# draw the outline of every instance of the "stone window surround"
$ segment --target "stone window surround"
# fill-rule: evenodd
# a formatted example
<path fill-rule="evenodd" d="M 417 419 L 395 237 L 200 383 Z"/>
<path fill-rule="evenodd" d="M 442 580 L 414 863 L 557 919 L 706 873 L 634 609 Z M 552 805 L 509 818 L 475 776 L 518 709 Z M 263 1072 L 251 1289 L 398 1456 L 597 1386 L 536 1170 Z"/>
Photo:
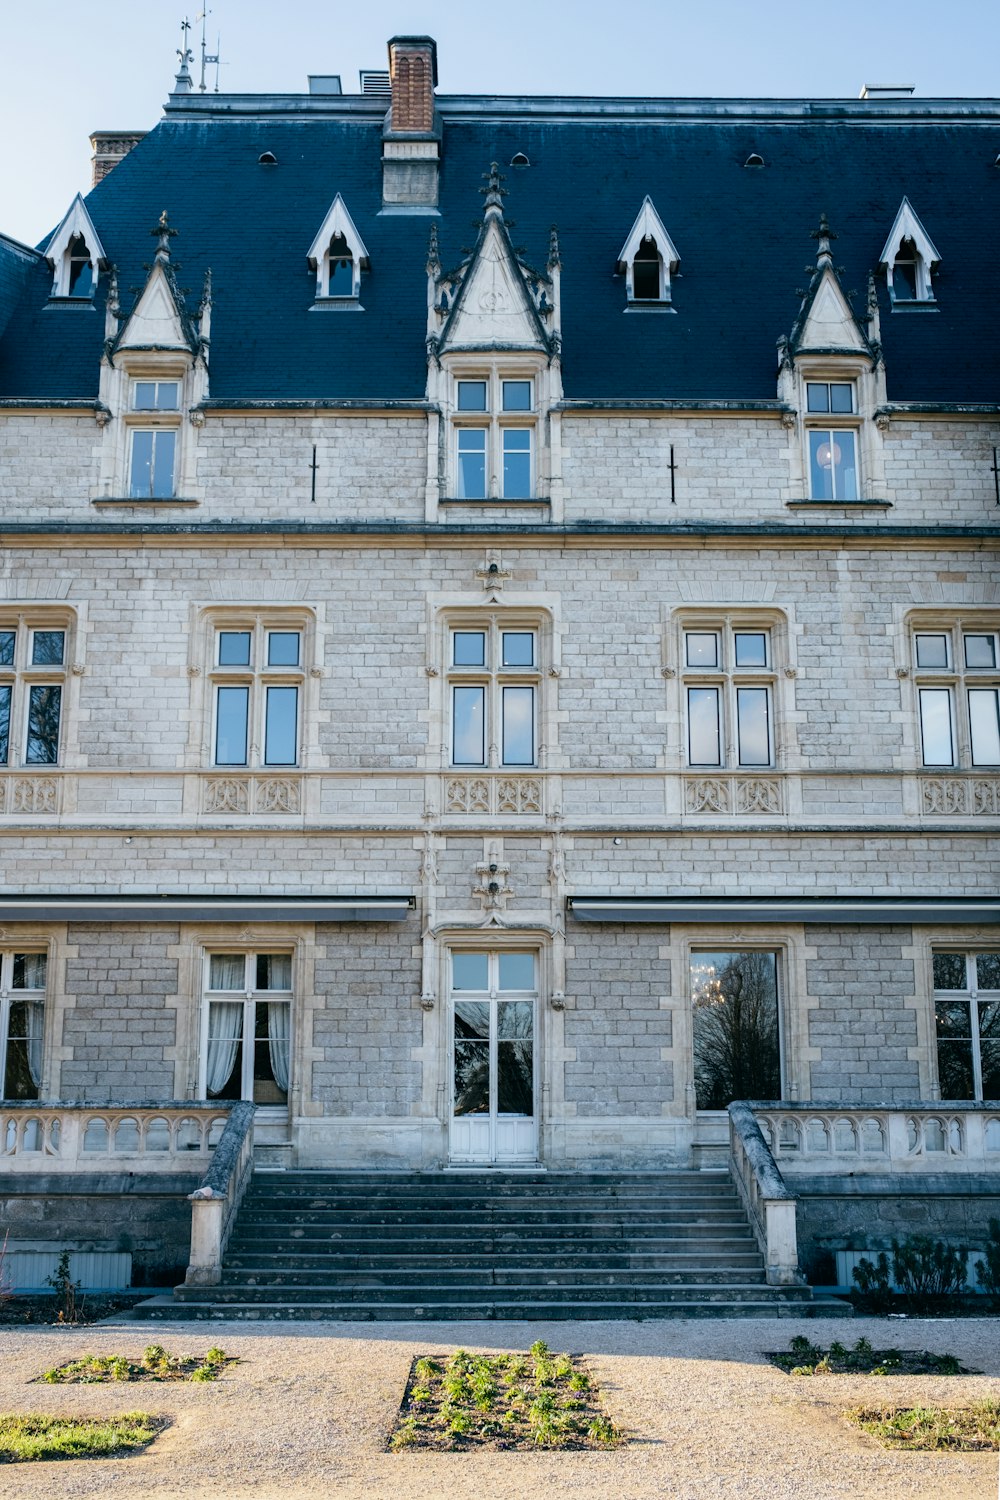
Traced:
<path fill-rule="evenodd" d="M 983 929 L 939 926 L 932 929 L 914 929 L 913 944 L 916 995 L 915 1002 L 918 1025 L 918 1056 L 921 1078 L 921 1097 L 934 1101 L 940 1100 L 941 1096 L 938 1068 L 933 967 L 934 952 L 961 951 L 967 955 L 979 952 L 997 952 L 1000 942 L 996 929 L 991 932 Z"/>
<path fill-rule="evenodd" d="M 674 607 L 665 623 L 662 673 L 666 682 L 670 713 L 676 732 L 676 762 L 683 770 L 711 772 L 716 769 L 747 773 L 797 767 L 798 747 L 794 726 L 794 629 L 789 611 L 765 606 L 724 604 L 716 607 L 683 605 Z M 736 631 L 767 632 L 770 661 L 766 669 L 719 670 L 707 674 L 697 668 L 687 668 L 685 636 L 689 632 L 718 632 L 731 638 Z M 724 764 L 719 768 L 692 766 L 688 759 L 687 720 L 687 685 L 710 678 L 724 688 L 723 718 Z M 769 685 L 771 697 L 771 761 L 769 766 L 742 767 L 737 764 L 733 718 L 737 679 L 751 685 Z"/>
<path fill-rule="evenodd" d="M 322 674 L 322 643 L 317 610 L 309 605 L 284 600 L 271 602 L 254 600 L 243 603 L 217 603 L 192 606 L 191 649 L 187 670 L 191 684 L 191 713 L 189 753 L 192 764 L 223 774 L 244 774 L 258 769 L 280 774 L 314 767 L 319 761 L 317 734 L 318 684 Z M 298 760 L 296 766 L 265 766 L 263 762 L 263 692 L 270 673 L 280 684 L 293 683 L 299 687 L 298 720 Z M 259 666 L 217 668 L 217 633 L 221 631 L 251 631 L 262 657 L 268 630 L 298 632 L 301 638 L 299 668 L 269 668 Z M 223 683 L 251 685 L 248 715 L 248 758 L 246 766 L 217 766 L 215 760 L 216 688 Z"/>
<path fill-rule="evenodd" d="M 214 954 L 241 954 L 243 958 L 272 953 L 291 955 L 291 989 L 274 992 L 282 996 L 289 993 L 289 1057 L 288 1104 L 257 1104 L 258 1113 L 262 1120 L 288 1118 L 293 1075 L 292 1066 L 295 1052 L 294 1029 L 298 1022 L 298 1008 L 296 1004 L 296 966 L 297 944 L 279 940 L 264 928 L 253 942 L 242 939 L 232 942 L 225 936 L 221 941 L 201 944 L 202 976 L 199 1031 L 197 1099 L 208 1099 L 206 1080 L 208 1041 L 209 1009 L 212 1002 L 241 992 L 244 997 L 241 1037 L 235 1067 L 242 1074 L 253 1067 L 254 1036 L 246 1030 L 256 1007 L 269 992 L 257 990 L 215 991 L 209 989 L 210 961 Z M 241 1097 L 247 1097 L 242 1091 L 243 1080 L 241 1076 Z"/>
<path fill-rule="evenodd" d="M 486 495 L 462 500 L 468 504 L 499 502 L 515 504 L 520 500 L 539 498 L 544 487 L 545 463 L 540 435 L 543 430 L 542 371 L 544 360 L 542 355 L 513 353 L 501 356 L 463 355 L 447 359 L 446 400 L 444 429 L 447 433 L 444 496 L 457 499 L 459 486 L 458 434 L 461 430 L 486 428 Z M 514 429 L 530 432 L 531 495 L 525 497 L 506 497 L 503 492 L 503 432 Z M 504 381 L 531 382 L 531 410 L 504 412 L 502 403 Z M 458 410 L 459 384 L 466 381 L 487 383 L 486 408 L 483 412 Z"/>
<path fill-rule="evenodd" d="M 44 1022 L 41 1078 L 37 1093 L 40 1100 L 59 1098 L 59 1062 L 70 1054 L 59 1047 L 66 1010 L 64 979 L 66 959 L 75 953 L 67 945 L 65 924 L 54 928 L 52 924 L 22 924 L 18 923 L 0 929 L 0 947 L 5 955 L 15 952 L 43 952 L 46 956 L 46 986 L 44 994 Z M 0 1038 L 5 1046 L 5 1031 Z"/>
<path fill-rule="evenodd" d="M 203 416 L 194 410 L 203 395 L 194 357 L 185 350 L 121 350 L 116 354 L 114 366 L 102 373 L 102 397 L 111 413 L 110 419 L 104 416 L 98 484 L 90 496 L 93 501 L 113 500 L 140 506 L 174 503 L 199 499 L 195 480 L 197 455 L 196 424 Z M 129 496 L 133 430 L 174 430 L 177 434 L 173 475 L 172 496 L 150 499 Z M 137 382 L 178 382 L 177 411 L 135 411 L 134 395 Z"/>
<path fill-rule="evenodd" d="M 19 643 L 23 633 L 51 630 L 64 632 L 64 658 L 61 665 L 33 667 L 27 657 L 16 658 L 13 667 L 0 667 L 0 685 L 12 685 L 8 760 L 0 766 L 0 772 L 23 770 L 47 773 L 65 767 L 69 761 L 66 725 L 76 705 L 75 683 L 85 670 L 75 655 L 83 633 L 77 629 L 77 612 L 63 604 L 27 601 L 13 601 L 6 603 L 0 602 L 0 630 L 16 630 Z M 25 757 L 27 722 L 25 690 L 28 686 L 45 682 L 62 687 L 60 710 L 59 753 L 56 762 L 27 763 Z"/>
<path fill-rule="evenodd" d="M 945 773 L 950 770 L 997 771 L 995 766 L 972 764 L 968 706 L 963 694 L 967 686 L 1000 687 L 1000 660 L 995 669 L 965 669 L 963 635 L 1000 633 L 1000 612 L 995 608 L 957 607 L 911 610 L 905 617 L 906 642 L 904 660 L 906 665 L 899 669 L 899 675 L 910 682 L 910 719 L 913 739 L 912 763 L 919 771 Z M 954 745 L 951 765 L 929 765 L 924 762 L 919 694 L 921 687 L 948 687 L 951 693 L 952 732 Z M 916 666 L 916 635 L 937 633 L 949 636 L 950 665 L 946 668 L 925 668 Z"/>
<path fill-rule="evenodd" d="M 800 355 L 796 357 L 793 377 L 798 415 L 786 418 L 791 440 L 791 490 L 815 503 L 833 506 L 884 502 L 886 487 L 882 431 L 875 421 L 876 410 L 884 398 L 884 378 L 879 370 L 874 370 L 867 354 Z M 858 496 L 856 500 L 830 499 L 812 497 L 809 432 L 817 429 L 853 431 L 856 435 Z M 808 412 L 807 386 L 812 383 L 850 384 L 854 391 L 854 411 L 850 414 Z"/>

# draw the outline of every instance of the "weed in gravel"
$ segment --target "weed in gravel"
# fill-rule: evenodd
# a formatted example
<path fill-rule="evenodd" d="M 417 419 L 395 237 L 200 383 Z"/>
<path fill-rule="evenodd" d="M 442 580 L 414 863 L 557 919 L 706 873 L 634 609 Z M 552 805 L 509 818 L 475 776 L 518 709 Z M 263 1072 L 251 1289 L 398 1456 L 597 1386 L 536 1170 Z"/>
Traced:
<path fill-rule="evenodd" d="M 844 1413 L 850 1421 L 879 1440 L 885 1447 L 921 1451 L 1000 1452 L 1000 1400 L 988 1399 L 965 1408 L 948 1409 L 935 1407 L 889 1408 L 856 1408 Z"/>
<path fill-rule="evenodd" d="M 953 1354 L 935 1354 L 929 1351 L 904 1351 L 894 1348 L 875 1350 L 867 1338 L 859 1338 L 851 1349 L 837 1341 L 832 1342 L 827 1352 L 801 1336 L 791 1339 L 789 1352 L 772 1352 L 767 1355 L 772 1364 L 794 1376 L 807 1376 L 831 1374 L 867 1374 L 876 1375 L 917 1374 L 956 1375 L 979 1373 L 966 1369 Z"/>
<path fill-rule="evenodd" d="M 120 1456 L 148 1446 L 165 1423 L 148 1413 L 134 1412 L 107 1418 L 65 1417 L 37 1414 L 0 1416 L 0 1464 L 44 1460 Z"/>
<path fill-rule="evenodd" d="M 215 1346 L 203 1356 L 171 1354 L 161 1345 L 150 1345 L 144 1351 L 140 1361 L 134 1361 L 121 1354 L 102 1356 L 87 1354 L 44 1372 L 41 1378 L 47 1383 L 60 1384 L 122 1382 L 152 1382 L 186 1380 L 202 1383 L 213 1381 L 230 1365 L 238 1363 L 237 1359 Z"/>

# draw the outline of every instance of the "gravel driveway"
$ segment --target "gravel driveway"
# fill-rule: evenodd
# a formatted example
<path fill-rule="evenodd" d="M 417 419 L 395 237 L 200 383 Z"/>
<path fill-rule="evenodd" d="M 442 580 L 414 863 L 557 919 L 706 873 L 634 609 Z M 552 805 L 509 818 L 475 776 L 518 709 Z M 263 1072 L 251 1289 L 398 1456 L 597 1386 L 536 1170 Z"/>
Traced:
<path fill-rule="evenodd" d="M 1000 1339 L 996 1320 L 886 1321 L 858 1318 L 848 1324 L 784 1320 L 538 1323 L 378 1324 L 117 1323 L 88 1328 L 0 1330 L 0 1410 L 103 1414 L 139 1408 L 169 1416 L 173 1424 L 147 1452 L 129 1459 L 0 1467 L 0 1497 L 20 1500 L 115 1496 L 115 1500 L 309 1500 L 313 1497 L 363 1496 L 367 1500 L 529 1500 L 570 1495 L 577 1500 L 731 1500 L 997 1500 L 997 1455 L 890 1454 L 840 1421 L 839 1410 L 862 1400 L 958 1402 L 1000 1392 Z M 414 1353 L 455 1349 L 524 1349 L 540 1336 L 555 1349 L 583 1353 L 599 1378 L 609 1412 L 636 1440 L 613 1453 L 388 1454 L 383 1451 Z M 795 1333 L 853 1342 L 864 1333 L 874 1344 L 952 1352 L 985 1374 L 974 1377 L 788 1377 L 764 1362 L 763 1351 L 784 1348 Z M 244 1360 L 215 1385 L 55 1386 L 27 1383 L 52 1365 L 88 1352 L 134 1354 L 155 1340 L 178 1352 L 203 1352 L 214 1343 Z"/>

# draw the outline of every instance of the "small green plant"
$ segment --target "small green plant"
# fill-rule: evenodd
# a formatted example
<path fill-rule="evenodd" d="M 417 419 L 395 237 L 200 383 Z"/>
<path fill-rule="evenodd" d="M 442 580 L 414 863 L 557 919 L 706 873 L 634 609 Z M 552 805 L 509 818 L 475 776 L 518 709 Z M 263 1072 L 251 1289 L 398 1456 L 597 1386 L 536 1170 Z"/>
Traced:
<path fill-rule="evenodd" d="M 975 1266 L 977 1279 L 985 1292 L 996 1300 L 1000 1300 L 1000 1219 L 992 1218 L 989 1221 L 989 1234 L 984 1253 L 984 1259 L 977 1261 Z"/>
<path fill-rule="evenodd" d="M 862 1300 L 873 1312 L 885 1312 L 892 1304 L 893 1293 L 888 1258 L 885 1252 L 880 1252 L 874 1262 L 866 1257 L 862 1257 L 853 1271 L 852 1276 Z"/>
<path fill-rule="evenodd" d="M 46 1279 L 45 1284 L 51 1287 L 56 1295 L 58 1321 L 69 1324 L 76 1323 L 78 1319 L 77 1296 L 81 1286 L 80 1281 L 73 1281 L 70 1274 L 70 1258 L 71 1252 L 65 1248 L 59 1256 L 55 1273 Z"/>
<path fill-rule="evenodd" d="M 902 1294 L 911 1297 L 945 1297 L 957 1295 L 964 1291 L 967 1282 L 966 1253 L 962 1250 L 951 1248 L 942 1241 L 923 1235 L 911 1235 L 902 1242 L 892 1240 L 892 1257 L 893 1276 Z"/>
<path fill-rule="evenodd" d="M 148 1446 L 164 1423 L 147 1413 L 133 1412 L 108 1418 L 63 1417 L 39 1414 L 0 1416 L 0 1462 L 25 1462 L 43 1460 L 116 1456 Z"/>
<path fill-rule="evenodd" d="M 1000 1451 L 1000 1400 L 988 1399 L 965 1408 L 947 1409 L 933 1407 L 891 1408 L 856 1408 L 846 1413 L 847 1418 L 876 1438 L 886 1447 L 920 1451 L 940 1451 L 989 1452 Z"/>
<path fill-rule="evenodd" d="M 966 1369 L 953 1354 L 938 1355 L 929 1351 L 901 1351 L 895 1348 L 875 1350 L 868 1339 L 861 1337 L 850 1350 L 835 1340 L 826 1352 L 800 1338 L 791 1340 L 789 1352 L 770 1354 L 771 1362 L 792 1376 L 807 1377 L 816 1375 L 865 1374 L 886 1376 L 900 1374 L 928 1374 L 951 1375 L 977 1373 Z M 803 1362 L 804 1344 L 808 1346 L 807 1360 Z"/>
<path fill-rule="evenodd" d="M 41 1378 L 47 1383 L 57 1384 L 189 1380 L 199 1383 L 215 1381 L 228 1365 L 239 1362 L 219 1348 L 210 1349 L 204 1356 L 171 1354 L 160 1345 L 147 1346 L 140 1361 L 132 1361 L 120 1354 L 106 1356 L 86 1355 L 44 1372 Z"/>

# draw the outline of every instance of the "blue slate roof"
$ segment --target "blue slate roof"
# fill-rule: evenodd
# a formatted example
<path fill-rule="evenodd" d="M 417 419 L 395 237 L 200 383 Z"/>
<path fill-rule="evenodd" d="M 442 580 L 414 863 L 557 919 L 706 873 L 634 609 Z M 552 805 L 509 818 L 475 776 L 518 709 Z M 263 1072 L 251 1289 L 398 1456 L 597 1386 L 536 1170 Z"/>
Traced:
<path fill-rule="evenodd" d="M 994 288 L 987 257 L 1000 238 L 997 113 L 982 106 L 963 120 L 958 106 L 866 112 L 863 103 L 813 113 L 809 105 L 756 115 L 737 104 L 651 116 L 616 100 L 605 108 L 540 118 L 522 101 L 478 101 L 474 110 L 444 98 L 439 232 L 442 263 L 453 267 L 475 240 L 483 172 L 523 151 L 532 165 L 507 171 L 505 213 L 527 261 L 544 266 L 550 225 L 559 225 L 564 383 L 567 398 L 775 399 L 777 338 L 791 330 L 816 252 L 811 232 L 825 212 L 835 232 L 834 259 L 863 313 L 866 284 L 905 193 L 944 257 L 935 279 L 938 311 L 890 312 L 884 279 L 878 282 L 889 399 L 918 402 L 995 402 L 1000 398 Z M 180 102 L 86 198 L 88 209 L 118 276 L 126 310 L 154 252 L 150 231 L 164 208 L 180 233 L 171 247 L 193 307 L 207 267 L 213 270 L 211 393 L 214 399 L 422 398 L 425 382 L 427 216 L 380 215 L 382 116 L 376 107 L 274 115 L 241 106 L 235 119 L 223 97 L 187 111 Z M 0 241 L 0 311 L 16 302 L 0 340 L 0 398 L 95 398 L 104 332 L 103 282 L 94 313 L 47 303 L 51 275 L 44 264 L 21 265 L 19 290 Z M 371 270 L 362 277 L 361 316 L 311 312 L 315 282 L 305 254 L 335 194 L 340 191 L 370 253 Z M 616 256 L 648 192 L 682 256 L 670 314 L 625 314 L 624 279 L 614 273 Z M 764 156 L 764 169 L 742 166 L 751 150 Z M 278 157 L 273 168 L 257 163 L 265 149 Z"/>

